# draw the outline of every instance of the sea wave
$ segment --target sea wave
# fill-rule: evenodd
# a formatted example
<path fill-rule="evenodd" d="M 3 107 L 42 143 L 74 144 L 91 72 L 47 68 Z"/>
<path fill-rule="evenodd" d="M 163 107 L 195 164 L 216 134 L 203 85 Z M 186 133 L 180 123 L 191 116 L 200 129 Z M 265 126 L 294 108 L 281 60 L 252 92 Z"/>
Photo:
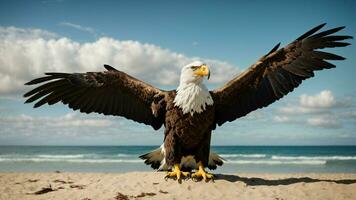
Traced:
<path fill-rule="evenodd" d="M 117 159 L 119 160 L 115 159 L 79 159 L 75 160 L 70 160 L 66 162 L 83 163 L 143 163 L 143 160 L 135 159 L 129 160 Z"/>
<path fill-rule="evenodd" d="M 84 158 L 84 157 L 89 155 L 87 154 L 81 154 L 65 155 L 56 155 L 45 154 L 41 155 L 35 155 L 36 157 L 43 158 L 59 158 L 57 159 L 64 158 Z"/>
<path fill-rule="evenodd" d="M 230 160 L 225 163 L 238 164 L 251 164 L 270 165 L 324 165 L 328 162 L 325 160 L 307 160 L 291 161 L 287 161 L 269 160 L 236 160 L 232 161 Z"/>
<path fill-rule="evenodd" d="M 119 157 L 130 157 L 135 156 L 137 155 L 130 154 L 124 154 L 120 153 L 116 155 Z M 138 157 L 139 156 L 137 156 L 137 157 Z"/>
<path fill-rule="evenodd" d="M 356 160 L 356 156 L 272 156 L 271 158 L 274 160 Z"/>
<path fill-rule="evenodd" d="M 221 157 L 226 158 L 236 158 L 240 157 L 245 158 L 264 158 L 268 155 L 264 154 L 220 154 Z"/>
<path fill-rule="evenodd" d="M 140 155 L 128 154 L 111 154 L 113 155 L 107 154 L 96 154 L 92 153 L 90 154 L 30 154 L 32 155 L 26 154 L 6 154 L 0 155 L 0 159 L 3 158 L 8 158 L 12 159 L 13 158 L 22 159 L 35 158 L 54 159 L 73 159 L 78 158 L 97 159 L 101 159 L 105 158 L 108 159 L 112 158 L 113 159 L 118 158 L 122 158 L 137 157 Z"/>
<path fill-rule="evenodd" d="M 144 161 L 137 159 L 74 159 L 54 158 L 0 158 L 0 162 L 55 162 L 76 163 L 141 163 Z M 229 160 L 225 162 L 227 163 L 234 164 L 257 164 L 261 165 L 265 164 L 270 165 L 281 165 L 285 164 L 304 165 L 322 165 L 326 164 L 327 160 L 300 160 L 296 161 L 284 160 L 285 161 L 279 160 L 232 160 L 234 161 Z"/>

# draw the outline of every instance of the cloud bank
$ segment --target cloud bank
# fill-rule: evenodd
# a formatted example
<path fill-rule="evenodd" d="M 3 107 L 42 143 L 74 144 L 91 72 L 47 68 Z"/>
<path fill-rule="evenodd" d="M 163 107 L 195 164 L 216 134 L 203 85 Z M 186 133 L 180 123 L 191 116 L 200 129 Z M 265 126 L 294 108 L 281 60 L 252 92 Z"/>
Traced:
<path fill-rule="evenodd" d="M 348 102 L 344 101 L 337 101 L 335 97 L 331 91 L 329 90 L 324 90 L 319 93 L 315 95 L 311 95 L 303 94 L 299 97 L 299 102 L 296 104 L 290 104 L 281 107 L 277 110 L 281 113 L 286 114 L 302 114 L 319 113 L 323 113 L 331 111 L 329 110 L 331 109 L 339 107 L 346 107 Z"/>
<path fill-rule="evenodd" d="M 353 118 L 354 114 L 354 103 L 347 98 L 341 99 L 337 99 L 334 95 L 331 90 L 324 90 L 314 95 L 303 94 L 299 97 L 299 101 L 296 103 L 290 103 L 277 109 L 276 115 L 273 119 L 273 121 L 279 123 L 283 123 L 296 124 L 304 126 L 310 126 L 331 129 L 341 128 L 342 126 L 341 121 L 349 120 Z"/>
<path fill-rule="evenodd" d="M 151 44 L 145 44 L 137 41 L 127 40 L 119 40 L 107 37 L 102 37 L 93 42 L 80 43 L 47 31 L 39 29 L 25 29 L 13 27 L 0 27 L 0 95 L 10 95 L 22 93 L 25 89 L 23 85 L 26 82 L 36 77 L 41 76 L 45 72 L 55 71 L 60 72 L 72 72 L 103 71 L 103 64 L 109 64 L 124 72 L 148 82 L 159 87 L 176 87 L 178 83 L 180 71 L 183 66 L 195 60 L 202 60 L 211 66 L 212 76 L 209 83 L 215 83 L 222 84 L 235 76 L 239 71 L 237 68 L 226 62 L 212 59 L 204 59 L 196 57 L 191 57 Z"/>

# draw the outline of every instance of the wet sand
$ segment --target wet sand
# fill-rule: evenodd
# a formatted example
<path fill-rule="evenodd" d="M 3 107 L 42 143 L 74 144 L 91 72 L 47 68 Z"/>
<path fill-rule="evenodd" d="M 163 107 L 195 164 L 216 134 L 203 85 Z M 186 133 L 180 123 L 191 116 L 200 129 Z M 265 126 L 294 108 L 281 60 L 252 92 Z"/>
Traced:
<path fill-rule="evenodd" d="M 181 184 L 173 180 L 164 180 L 165 173 L 161 172 L 141 172 L 119 173 L 61 173 L 0 173 L 0 199 L 30 199 L 52 199 L 56 200 L 63 199 L 93 200 L 102 199 L 221 199 L 271 199 L 275 200 L 290 199 L 311 199 L 315 200 L 320 199 L 356 199 L 356 174 L 217 174 L 214 182 L 195 182 L 191 179 L 183 180 Z"/>

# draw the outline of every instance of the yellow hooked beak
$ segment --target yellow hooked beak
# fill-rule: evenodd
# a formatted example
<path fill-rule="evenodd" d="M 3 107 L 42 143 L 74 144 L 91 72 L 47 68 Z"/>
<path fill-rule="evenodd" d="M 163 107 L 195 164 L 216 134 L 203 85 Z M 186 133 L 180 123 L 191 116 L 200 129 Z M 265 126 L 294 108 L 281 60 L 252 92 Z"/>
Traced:
<path fill-rule="evenodd" d="M 199 68 L 194 71 L 194 75 L 199 76 L 207 76 L 209 80 L 210 76 L 210 71 L 207 65 L 201 65 Z"/>

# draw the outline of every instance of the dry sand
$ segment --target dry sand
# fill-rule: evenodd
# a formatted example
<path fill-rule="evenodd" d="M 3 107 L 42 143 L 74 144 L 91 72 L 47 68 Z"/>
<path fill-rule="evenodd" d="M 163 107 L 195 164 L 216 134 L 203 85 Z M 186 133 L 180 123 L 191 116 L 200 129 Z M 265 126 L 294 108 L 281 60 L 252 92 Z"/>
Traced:
<path fill-rule="evenodd" d="M 164 181 L 165 173 L 151 172 L 132 172 L 130 173 L 30 173 L 0 173 L 0 199 L 8 200 L 13 199 L 19 200 L 26 199 L 73 199 L 82 200 L 113 199 L 217 199 L 221 200 L 226 199 L 271 199 L 275 200 L 288 199 L 311 199 L 315 200 L 320 199 L 356 199 L 356 174 L 255 174 L 217 175 L 215 182 L 195 182 L 191 180 L 184 181 L 180 184 L 173 180 Z"/>

